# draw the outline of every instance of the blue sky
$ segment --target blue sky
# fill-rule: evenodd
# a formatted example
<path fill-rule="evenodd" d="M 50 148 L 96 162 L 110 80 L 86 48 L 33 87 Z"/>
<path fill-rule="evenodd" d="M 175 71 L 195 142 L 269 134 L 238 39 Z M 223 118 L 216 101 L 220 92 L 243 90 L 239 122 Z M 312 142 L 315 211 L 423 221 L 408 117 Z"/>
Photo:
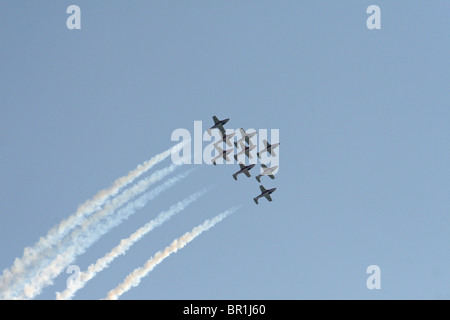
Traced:
<path fill-rule="evenodd" d="M 26 246 L 33 244 L 53 226 L 74 212 L 77 206 L 145 160 L 173 145 L 169 136 L 177 127 L 192 130 L 195 119 L 210 125 L 212 115 L 230 119 L 227 128 L 271 128 L 280 130 L 280 170 L 275 180 L 263 183 L 267 187 L 277 187 L 273 202 L 255 205 L 252 200 L 259 192 L 257 180 L 240 176 L 237 183 L 232 177 L 238 166 L 201 166 L 191 176 L 170 189 L 105 236 L 75 262 L 83 269 L 157 214 L 202 187 L 216 185 L 211 192 L 146 237 L 76 294 L 78 299 L 99 299 L 124 279 L 126 275 L 187 230 L 236 204 L 244 207 L 158 266 L 138 287 L 121 296 L 125 299 L 435 299 L 450 298 L 450 230 L 450 122 L 449 1 L 308 1 L 168 1 L 131 1 L 23 2 L 3 1 L 0 5 L 0 270 L 10 267 Z M 73 3 L 81 7 L 81 30 L 66 29 L 66 8 Z M 381 30 L 366 29 L 366 8 L 374 3 L 381 7 Z M 380 265 L 382 290 L 368 290 L 366 268 L 373 264 Z M 64 289 L 68 275 L 63 273 L 37 299 L 53 299 L 56 291 Z"/>

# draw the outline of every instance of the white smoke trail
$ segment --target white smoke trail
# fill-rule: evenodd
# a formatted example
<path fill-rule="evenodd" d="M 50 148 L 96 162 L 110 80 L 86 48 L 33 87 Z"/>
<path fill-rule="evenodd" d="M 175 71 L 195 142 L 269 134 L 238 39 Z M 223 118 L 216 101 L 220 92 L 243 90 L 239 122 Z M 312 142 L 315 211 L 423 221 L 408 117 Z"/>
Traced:
<path fill-rule="evenodd" d="M 146 193 L 134 201 L 129 203 L 118 211 L 115 217 L 104 213 L 102 219 L 96 216 L 102 212 L 97 213 L 82 224 L 78 229 L 68 235 L 68 239 L 58 245 L 56 258 L 51 259 L 47 262 L 47 266 L 39 271 L 37 275 L 27 284 L 19 295 L 14 298 L 19 299 L 31 299 L 41 293 L 43 288 L 49 285 L 53 284 L 53 279 L 65 270 L 68 265 L 75 261 L 76 257 L 82 254 L 103 235 L 127 219 L 139 209 L 143 207 L 161 193 L 189 175 L 189 174 L 196 169 L 192 169 L 171 178 L 161 185 Z"/>
<path fill-rule="evenodd" d="M 108 188 L 100 191 L 91 198 L 79 206 L 75 213 L 62 221 L 57 225 L 50 229 L 45 237 L 41 237 L 38 242 L 31 246 L 25 248 L 22 258 L 16 258 L 13 264 L 9 269 L 5 269 L 0 277 L 0 298 L 2 298 L 2 292 L 5 290 L 11 291 L 21 285 L 30 271 L 30 267 L 34 268 L 35 262 L 41 258 L 40 253 L 55 244 L 55 242 L 61 239 L 70 231 L 77 226 L 81 224 L 85 217 L 100 209 L 109 199 L 117 194 L 122 189 L 131 183 L 140 176 L 165 159 L 173 152 L 179 150 L 186 142 L 182 142 L 159 154 L 139 165 L 125 176 L 118 179 Z"/>
<path fill-rule="evenodd" d="M 120 206 L 139 193 L 142 192 L 152 183 L 160 180 L 178 166 L 173 164 L 156 172 L 149 178 L 144 179 L 128 190 L 124 191 L 129 197 L 122 199 L 117 203 L 117 197 L 103 209 L 85 220 L 82 225 L 72 232 L 62 241 L 58 241 L 53 251 L 53 255 L 49 258 L 42 260 L 41 264 L 47 266 L 39 270 L 31 280 L 26 283 L 24 288 L 19 293 L 12 296 L 17 299 L 30 299 L 41 293 L 42 289 L 47 286 L 53 284 L 53 279 L 57 276 L 71 263 L 75 260 L 77 256 L 83 253 L 104 234 L 114 227 L 118 225 L 134 213 L 137 209 L 142 207 L 162 192 L 190 174 L 193 170 L 188 171 L 172 178 L 168 180 L 163 184 L 148 192 L 119 210 L 115 216 L 111 214 Z M 135 192 L 128 192 L 131 190 Z"/>
<path fill-rule="evenodd" d="M 186 233 L 179 238 L 174 240 L 171 244 L 162 251 L 157 252 L 156 254 L 141 267 L 136 269 L 127 276 L 123 282 L 113 289 L 107 294 L 106 300 L 117 300 L 120 296 L 134 287 L 138 286 L 142 279 L 146 276 L 160 263 L 171 254 L 176 252 L 193 240 L 203 232 L 208 230 L 226 217 L 240 208 L 241 207 L 233 207 L 213 218 L 205 221 L 205 222 L 198 226 L 193 228 L 192 231 Z"/>
<path fill-rule="evenodd" d="M 79 273 L 77 280 L 66 288 L 63 292 L 56 292 L 56 300 L 63 300 L 72 299 L 76 292 L 84 287 L 86 283 L 96 276 L 100 272 L 109 267 L 110 264 L 118 257 L 125 254 L 135 243 L 155 228 L 161 225 L 173 216 L 184 209 L 190 204 L 195 201 L 206 193 L 208 189 L 204 188 L 172 206 L 167 210 L 160 213 L 157 217 L 146 224 L 127 238 L 120 241 L 120 243 L 104 256 L 89 266 L 85 272 Z"/>

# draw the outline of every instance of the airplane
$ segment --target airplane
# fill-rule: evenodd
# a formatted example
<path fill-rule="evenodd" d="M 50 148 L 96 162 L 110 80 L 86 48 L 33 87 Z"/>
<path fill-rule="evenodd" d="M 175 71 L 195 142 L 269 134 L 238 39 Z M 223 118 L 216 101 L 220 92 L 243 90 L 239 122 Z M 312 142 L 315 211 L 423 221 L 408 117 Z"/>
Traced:
<path fill-rule="evenodd" d="M 277 189 L 275 188 L 274 188 L 267 190 L 263 187 L 265 186 L 260 185 L 261 194 L 259 195 L 253 199 L 256 204 L 258 204 L 258 199 L 262 197 L 265 197 L 267 200 L 271 202 L 272 200 L 271 196 L 269 195 L 271 194 Z"/>
<path fill-rule="evenodd" d="M 271 179 L 275 179 L 275 176 L 271 173 L 274 171 L 279 167 L 277 166 L 275 166 L 270 168 L 263 164 L 261 164 L 261 167 L 265 170 L 262 173 L 255 177 L 258 182 L 261 182 L 260 178 L 265 175 L 268 175 Z"/>
<path fill-rule="evenodd" d="M 264 139 L 263 142 L 266 148 L 263 150 L 257 153 L 257 155 L 260 159 L 262 153 L 267 152 L 273 156 L 276 156 L 275 152 L 272 150 L 276 148 L 280 145 L 280 143 L 276 143 L 272 145 L 267 142 L 268 141 Z"/>
<path fill-rule="evenodd" d="M 251 151 L 255 148 L 256 148 L 256 145 L 245 146 L 241 141 L 240 145 L 242 150 L 238 153 L 234 155 L 235 160 L 237 161 L 239 155 L 240 156 L 242 154 L 248 155 L 246 156 L 250 158 L 248 159 L 252 159 L 254 157 L 251 155 Z M 236 143 L 235 141 L 235 146 L 238 147 L 237 141 Z"/>
<path fill-rule="evenodd" d="M 229 147 L 232 147 L 232 144 L 230 139 L 237 133 L 234 132 L 228 135 L 224 134 L 222 136 L 222 140 L 220 140 L 215 143 L 214 144 L 215 147 L 221 143 L 225 142 Z"/>
<path fill-rule="evenodd" d="M 244 129 L 242 128 L 240 128 L 241 138 L 236 142 L 242 142 L 240 141 L 245 140 L 250 146 L 251 142 L 250 139 L 257 133 L 256 131 L 251 133 L 246 133 Z"/>
<path fill-rule="evenodd" d="M 228 118 L 223 120 L 219 120 L 216 116 L 213 116 L 213 120 L 215 124 L 210 129 L 209 127 L 208 131 L 211 135 L 211 130 L 215 128 L 217 128 L 221 131 L 223 135 L 225 134 L 225 130 L 223 126 L 231 119 Z"/>
<path fill-rule="evenodd" d="M 220 159 L 221 158 L 225 159 L 227 162 L 231 160 L 229 158 L 228 156 L 230 153 L 234 151 L 234 149 L 222 150 L 222 148 L 218 146 L 218 147 L 215 148 L 219 151 L 219 155 L 215 157 L 212 161 L 213 164 L 216 165 L 216 160 Z"/>
<path fill-rule="evenodd" d="M 255 165 L 256 164 L 252 164 L 247 166 L 243 165 L 245 164 L 239 163 L 240 167 L 240 170 L 232 175 L 235 180 L 237 180 L 237 176 L 241 173 L 243 173 L 248 177 L 250 177 L 251 176 L 249 172 Z"/>

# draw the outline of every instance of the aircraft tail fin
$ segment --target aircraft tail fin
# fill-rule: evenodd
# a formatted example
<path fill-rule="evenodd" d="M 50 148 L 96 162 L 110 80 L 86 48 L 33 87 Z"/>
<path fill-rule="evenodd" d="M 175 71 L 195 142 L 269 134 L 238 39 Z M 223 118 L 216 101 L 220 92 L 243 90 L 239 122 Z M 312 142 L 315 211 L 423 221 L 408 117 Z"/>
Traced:
<path fill-rule="evenodd" d="M 261 175 L 259 175 L 255 177 L 258 182 L 261 182 L 260 177 L 261 179 Z"/>
<path fill-rule="evenodd" d="M 256 204 L 258 204 L 258 198 L 257 197 L 253 199 Z"/>
<path fill-rule="evenodd" d="M 237 173 L 235 173 L 234 175 L 233 173 L 233 177 L 237 182 Z"/>

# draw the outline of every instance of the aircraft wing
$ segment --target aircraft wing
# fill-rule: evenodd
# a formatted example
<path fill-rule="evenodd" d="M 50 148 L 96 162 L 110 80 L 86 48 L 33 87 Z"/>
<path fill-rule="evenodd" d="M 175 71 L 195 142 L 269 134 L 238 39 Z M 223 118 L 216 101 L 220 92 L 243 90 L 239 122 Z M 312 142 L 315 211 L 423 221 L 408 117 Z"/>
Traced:
<path fill-rule="evenodd" d="M 216 125 L 219 121 L 219 119 L 215 116 L 213 116 L 213 120 Z"/>
<path fill-rule="evenodd" d="M 275 179 L 275 176 L 273 175 L 269 175 L 269 176 L 271 179 Z"/>
<path fill-rule="evenodd" d="M 249 170 L 245 170 L 244 172 L 247 177 L 251 177 L 250 172 L 249 174 Z"/>
<path fill-rule="evenodd" d="M 224 128 L 223 125 L 218 125 L 217 127 L 221 132 L 224 136 L 226 133 Z"/>
<path fill-rule="evenodd" d="M 264 196 L 266 197 L 266 199 L 271 202 L 272 200 L 271 196 L 268 194 Z"/>
<path fill-rule="evenodd" d="M 265 186 L 260 185 L 261 194 L 262 193 L 263 193 L 267 190 L 263 187 Z"/>

